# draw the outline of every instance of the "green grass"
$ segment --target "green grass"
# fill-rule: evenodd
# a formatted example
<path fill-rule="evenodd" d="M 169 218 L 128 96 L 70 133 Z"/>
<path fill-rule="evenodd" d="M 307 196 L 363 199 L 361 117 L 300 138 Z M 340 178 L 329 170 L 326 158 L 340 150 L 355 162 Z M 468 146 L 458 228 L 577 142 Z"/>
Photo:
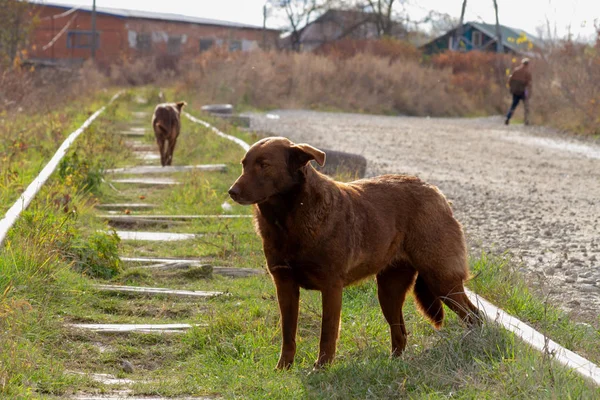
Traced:
<path fill-rule="evenodd" d="M 600 316 L 596 321 L 584 320 L 572 315 L 568 315 L 546 301 L 541 295 L 536 293 L 529 288 L 525 279 L 517 270 L 518 266 L 509 257 L 493 256 L 483 253 L 480 257 L 472 259 L 471 270 L 476 277 L 468 284 L 474 291 L 512 315 L 528 323 L 541 332 L 546 334 L 552 339 L 568 349 L 575 351 L 595 363 L 600 365 Z"/>
<path fill-rule="evenodd" d="M 95 217 L 94 204 L 116 202 L 145 202 L 158 205 L 156 210 L 130 214 L 221 214 L 227 189 L 237 176 L 243 151 L 237 146 L 186 120 L 174 159 L 175 164 L 226 162 L 227 173 L 193 172 L 176 175 L 184 184 L 167 189 L 105 184 L 94 179 L 95 172 L 116 165 L 131 165 L 136 162 L 120 137 L 108 134 L 129 123 L 131 111 L 151 111 L 157 91 L 149 87 L 130 94 L 77 143 L 78 160 L 69 158 L 75 167 L 83 160 L 90 162 L 85 174 L 77 174 L 80 168 L 65 169 L 64 175 L 55 174 L 14 229 L 0 257 L 0 398 L 64 397 L 77 392 L 110 392 L 118 389 L 68 371 L 112 374 L 137 381 L 131 388 L 137 395 L 194 396 L 253 399 L 446 398 L 590 399 L 600 397 L 600 390 L 491 323 L 468 331 L 450 314 L 444 328 L 438 332 L 419 315 L 411 298 L 404 309 L 409 336 L 407 350 L 400 359 L 389 359 L 389 330 L 380 310 L 373 279 L 344 290 L 342 324 L 336 362 L 322 371 L 313 373 L 312 366 L 317 353 L 322 302 L 318 293 L 302 290 L 296 364 L 287 372 L 274 371 L 280 344 L 279 314 L 273 285 L 268 275 L 236 279 L 202 273 L 197 269 L 162 271 L 143 269 L 141 263 L 118 263 L 116 274 L 104 275 L 93 269 L 74 268 L 84 261 L 111 272 L 116 251 L 108 233 L 95 240 L 98 231 L 111 231 L 104 221 Z M 483 255 L 472 260 L 475 278 L 469 283 L 472 288 L 501 307 L 549 333 L 552 338 L 597 361 L 600 342 L 596 329 L 585 329 L 539 301 L 507 260 Z M 182 242 L 117 242 L 119 255 L 204 258 L 207 264 L 265 269 L 261 243 L 249 219 L 237 220 L 203 220 L 167 227 L 159 224 L 142 230 L 202 233 L 204 237 Z M 68 329 L 63 324 L 71 322 L 136 323 L 188 323 L 200 325 L 185 333 L 171 335 L 151 334 L 105 335 Z M 95 291 L 91 284 L 102 283 L 222 291 L 228 295 L 209 299 L 135 296 Z M 134 364 L 134 373 L 125 373 L 120 366 L 123 359 Z M 235 205 L 231 213 L 248 215 L 250 208 Z M 138 93 L 152 101 L 145 105 L 131 101 Z M 241 137 L 247 134 L 224 125 L 226 131 Z"/>
<path fill-rule="evenodd" d="M 107 103 L 114 92 L 99 93 L 91 98 L 84 98 L 79 102 L 66 108 L 38 114 L 19 114 L 0 116 L 2 127 L 0 134 L 0 213 L 4 213 L 12 204 L 46 164 L 69 134 L 79 127 L 94 112 Z M 119 107 L 115 106 L 106 111 L 103 115 L 104 119 L 108 115 L 115 117 L 119 114 Z"/>

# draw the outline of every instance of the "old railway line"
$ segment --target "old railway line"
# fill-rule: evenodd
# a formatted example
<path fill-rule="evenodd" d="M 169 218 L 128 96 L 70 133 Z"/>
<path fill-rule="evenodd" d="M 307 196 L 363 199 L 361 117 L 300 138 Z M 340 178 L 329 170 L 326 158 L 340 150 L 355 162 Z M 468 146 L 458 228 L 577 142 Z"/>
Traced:
<path fill-rule="evenodd" d="M 92 288 L 100 293 L 109 293 L 115 296 L 115 301 L 125 303 L 135 298 L 138 306 L 142 303 L 153 303 L 158 296 L 163 305 L 179 307 L 187 302 L 204 302 L 203 307 L 210 307 L 210 300 L 218 297 L 227 302 L 228 293 L 217 290 L 197 290 L 173 285 L 172 273 L 193 271 L 196 278 L 213 274 L 223 275 L 233 279 L 264 274 L 264 270 L 253 268 L 243 268 L 233 265 L 215 265 L 215 259 L 205 258 L 165 257 L 150 251 L 151 255 L 121 254 L 121 258 L 127 267 L 150 274 L 158 274 L 152 281 L 163 284 L 156 286 L 146 286 L 98 284 Z M 191 233 L 184 228 L 196 220 L 249 220 L 249 214 L 232 214 L 180 215 L 161 211 L 165 204 L 157 204 L 150 201 L 99 203 L 96 208 L 97 217 L 105 220 L 117 227 L 117 233 L 124 242 L 134 240 L 149 248 L 155 243 L 172 242 L 172 246 L 177 246 L 187 241 L 201 238 L 203 234 Z M 128 128 L 121 131 L 140 164 L 107 171 L 106 183 L 118 187 L 137 187 L 154 190 L 181 184 L 177 174 L 183 171 L 199 170 L 208 173 L 218 173 L 227 167 L 223 164 L 207 164 L 162 168 L 147 164 L 156 162 L 157 157 L 152 150 L 152 145 L 142 140 L 145 135 L 151 135 L 148 112 L 140 111 L 139 104 L 145 104 L 142 98 L 139 102 L 128 106 L 133 116 Z M 98 347 L 102 352 L 109 351 L 114 342 L 114 335 L 148 334 L 176 335 L 190 329 L 202 329 L 204 325 L 170 318 L 164 322 L 154 317 L 144 322 L 142 317 L 126 323 L 117 322 L 109 323 L 116 318 L 108 316 L 98 321 L 70 322 L 64 328 L 79 332 L 93 346 Z M 489 320 L 497 322 L 523 339 L 537 349 L 553 353 L 557 360 L 600 385 L 600 370 L 592 363 L 563 348 L 521 322 L 472 293 L 468 294 L 484 309 Z M 135 380 L 118 378 L 113 370 L 71 371 L 112 388 L 103 398 L 126 398 L 130 393 Z M 224 140 L 233 141 L 245 151 L 249 145 L 240 139 L 223 133 L 186 112 L 187 122 L 203 124 Z M 18 216 L 18 211 L 11 211 L 3 221 L 4 235 Z M 86 399 L 101 398 L 89 393 L 79 393 L 73 398 Z M 167 230 L 144 231 L 139 228 L 165 226 Z M 34 196 L 29 192 L 30 199 L 14 207 L 24 209 Z M 51 172 L 45 178 L 34 184 L 41 186 Z M 68 145 L 60 149 L 63 153 L 67 151 Z M 121 230 L 124 225 L 128 230 Z"/>

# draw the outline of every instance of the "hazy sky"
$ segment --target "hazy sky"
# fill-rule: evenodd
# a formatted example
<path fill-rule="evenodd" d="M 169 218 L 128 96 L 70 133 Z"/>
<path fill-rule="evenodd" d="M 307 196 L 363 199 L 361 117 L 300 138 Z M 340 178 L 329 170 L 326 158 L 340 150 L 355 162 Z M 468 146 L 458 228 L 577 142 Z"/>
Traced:
<path fill-rule="evenodd" d="M 498 0 L 500 24 L 522 29 L 532 34 L 536 34 L 536 28 L 546 25 L 546 19 L 557 28 L 559 35 L 565 35 L 570 24 L 573 35 L 591 39 L 594 34 L 594 19 L 600 25 L 600 0 Z M 168 12 L 216 19 L 233 21 L 262 26 L 262 10 L 265 0 L 173 0 L 166 1 L 138 0 L 97 0 L 97 6 L 146 10 L 147 11 Z M 410 3 L 408 7 L 412 20 L 422 18 L 431 9 L 459 18 L 462 0 L 398 0 Z M 484 21 L 490 23 L 495 22 L 492 0 L 470 0 L 467 5 L 465 20 Z M 54 0 L 47 3 L 91 5 L 92 0 Z M 278 28 L 282 26 L 282 21 L 271 17 L 266 24 L 270 27 Z"/>

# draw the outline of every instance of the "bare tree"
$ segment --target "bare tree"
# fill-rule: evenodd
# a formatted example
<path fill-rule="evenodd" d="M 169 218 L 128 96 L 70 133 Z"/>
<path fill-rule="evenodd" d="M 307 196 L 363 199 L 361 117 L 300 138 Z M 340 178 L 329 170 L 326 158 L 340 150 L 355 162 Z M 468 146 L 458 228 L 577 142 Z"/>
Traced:
<path fill-rule="evenodd" d="M 450 31 L 458 26 L 458 19 L 450 15 L 445 13 L 441 13 L 431 9 L 426 18 L 416 23 L 413 22 L 417 28 L 421 24 L 430 24 L 430 30 L 431 28 L 430 37 L 437 37 Z"/>
<path fill-rule="evenodd" d="M 27 1 L 13 0 L 0 0 L 0 10 L 2 10 L 2 23 L 0 23 L 0 64 L 9 64 L 13 62 L 20 48 L 24 47 L 32 28 L 34 19 L 31 8 L 31 4 Z"/>
<path fill-rule="evenodd" d="M 370 10 L 374 15 L 374 21 L 377 27 L 379 37 L 388 36 L 392 36 L 394 25 L 398 23 L 393 17 L 393 12 L 395 4 L 401 3 L 401 1 L 391 0 L 367 0 Z"/>
<path fill-rule="evenodd" d="M 325 8 L 329 2 L 326 0 L 269 0 L 269 2 L 273 8 L 274 11 L 284 14 L 288 22 L 290 32 L 291 46 L 294 51 L 299 51 L 301 46 L 301 29 L 309 23 L 314 15 Z"/>

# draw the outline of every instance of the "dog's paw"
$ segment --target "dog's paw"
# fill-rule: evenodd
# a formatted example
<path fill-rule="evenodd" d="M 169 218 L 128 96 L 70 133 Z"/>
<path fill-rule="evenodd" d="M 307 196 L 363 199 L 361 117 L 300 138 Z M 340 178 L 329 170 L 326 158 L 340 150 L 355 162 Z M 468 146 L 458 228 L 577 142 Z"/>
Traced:
<path fill-rule="evenodd" d="M 282 349 L 276 368 L 279 370 L 285 370 L 289 369 L 292 365 L 294 361 L 296 351 L 295 350 L 295 344 L 289 348 Z"/>
<path fill-rule="evenodd" d="M 279 360 L 276 367 L 277 370 L 289 370 L 291 367 L 293 363 L 293 360 L 288 360 L 283 358 L 283 357 L 279 359 Z"/>

